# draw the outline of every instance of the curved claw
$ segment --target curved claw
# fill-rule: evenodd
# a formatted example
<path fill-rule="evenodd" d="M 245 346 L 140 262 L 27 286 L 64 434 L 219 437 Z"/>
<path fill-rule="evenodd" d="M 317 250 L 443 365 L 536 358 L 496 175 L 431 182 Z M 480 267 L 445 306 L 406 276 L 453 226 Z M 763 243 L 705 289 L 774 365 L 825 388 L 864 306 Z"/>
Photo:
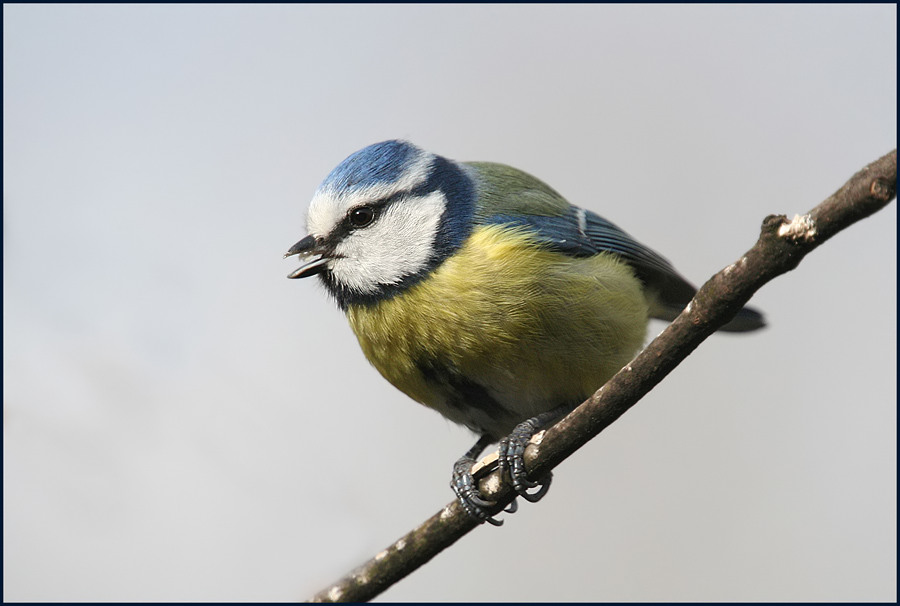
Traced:
<path fill-rule="evenodd" d="M 475 462 L 471 457 L 463 457 L 456 462 L 454 466 L 451 486 L 461 505 L 467 514 L 479 521 L 479 523 L 487 522 L 495 526 L 501 526 L 504 522 L 495 518 L 489 513 L 489 509 L 497 505 L 496 501 L 488 500 L 483 498 L 477 488 L 471 469 Z"/>
<path fill-rule="evenodd" d="M 543 498 L 548 491 L 552 480 L 552 473 L 549 473 L 538 483 L 541 488 L 533 493 L 523 492 L 519 494 L 528 501 L 533 503 L 538 501 Z"/>

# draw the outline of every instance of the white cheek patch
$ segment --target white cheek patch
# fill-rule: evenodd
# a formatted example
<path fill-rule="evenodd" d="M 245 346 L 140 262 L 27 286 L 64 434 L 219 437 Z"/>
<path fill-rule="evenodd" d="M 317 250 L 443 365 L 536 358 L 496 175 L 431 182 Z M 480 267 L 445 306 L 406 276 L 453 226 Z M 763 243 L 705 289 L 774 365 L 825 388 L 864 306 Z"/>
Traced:
<path fill-rule="evenodd" d="M 437 232 L 446 204 L 445 196 L 439 190 L 424 197 L 404 199 L 389 205 L 371 226 L 353 231 L 340 242 L 335 250 L 337 258 L 330 263 L 330 268 L 336 281 L 349 288 L 363 293 L 376 293 L 381 286 L 395 284 L 404 278 L 425 268 L 433 250 Z"/>

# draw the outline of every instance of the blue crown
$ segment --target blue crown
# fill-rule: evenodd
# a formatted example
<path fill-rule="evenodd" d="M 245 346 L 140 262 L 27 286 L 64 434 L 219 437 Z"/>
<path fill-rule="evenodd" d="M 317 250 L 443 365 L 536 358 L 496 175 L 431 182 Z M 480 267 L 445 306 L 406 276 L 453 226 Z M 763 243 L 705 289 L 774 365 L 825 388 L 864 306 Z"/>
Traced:
<path fill-rule="evenodd" d="M 371 145 L 352 154 L 339 164 L 325 179 L 318 190 L 330 189 L 336 191 L 358 189 L 381 183 L 391 183 L 398 179 L 403 172 L 417 156 L 424 154 L 422 150 L 407 142 L 398 140 L 390 140 Z"/>

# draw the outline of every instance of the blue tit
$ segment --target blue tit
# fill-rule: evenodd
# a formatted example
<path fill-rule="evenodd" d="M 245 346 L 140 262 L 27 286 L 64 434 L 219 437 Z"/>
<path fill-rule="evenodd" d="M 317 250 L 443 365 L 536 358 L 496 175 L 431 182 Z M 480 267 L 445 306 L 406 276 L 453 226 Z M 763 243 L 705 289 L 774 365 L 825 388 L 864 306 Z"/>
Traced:
<path fill-rule="evenodd" d="M 549 476 L 535 483 L 526 477 L 522 453 L 531 436 L 573 410 L 634 357 L 644 342 L 649 317 L 672 320 L 694 296 L 695 290 L 665 259 L 595 213 L 573 205 L 545 183 L 524 172 L 498 163 L 454 161 L 421 149 L 406 141 L 392 140 L 371 145 L 347 157 L 325 179 L 313 196 L 307 215 L 308 234 L 285 253 L 306 260 L 289 278 L 318 277 L 347 317 L 366 357 L 389 382 L 413 399 L 482 436 L 454 466 L 451 485 L 466 511 L 479 520 L 500 524 L 490 514 L 496 504 L 480 494 L 470 472 L 472 464 L 487 446 L 500 440 L 500 466 L 509 471 L 514 491 L 534 502 L 546 492 Z M 722 331 L 753 331 L 765 325 L 761 314 L 746 307 Z"/>

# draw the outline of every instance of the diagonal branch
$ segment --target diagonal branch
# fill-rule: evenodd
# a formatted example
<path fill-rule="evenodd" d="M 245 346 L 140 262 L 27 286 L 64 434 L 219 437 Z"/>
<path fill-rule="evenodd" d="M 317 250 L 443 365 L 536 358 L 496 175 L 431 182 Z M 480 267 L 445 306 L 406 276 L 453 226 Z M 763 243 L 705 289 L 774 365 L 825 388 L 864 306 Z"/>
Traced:
<path fill-rule="evenodd" d="M 541 477 L 616 420 L 657 384 L 704 340 L 734 316 L 760 287 L 774 278 L 795 268 L 806 255 L 840 231 L 886 206 L 896 195 L 897 155 L 894 150 L 861 170 L 835 193 L 805 215 L 789 220 L 784 215 L 770 215 L 764 220 L 759 240 L 743 257 L 718 273 L 702 286 L 687 308 L 627 366 L 620 371 L 584 403 L 554 426 L 534 437 L 525 454 L 530 477 Z M 365 601 L 371 599 L 424 564 L 478 525 L 454 501 L 408 534 L 330 587 L 316 594 L 311 601 Z M 498 500 L 500 509 L 512 500 L 513 494 L 501 486 L 499 475 L 492 464 L 496 454 L 476 465 L 476 475 L 484 475 L 480 487 L 489 498 Z"/>

